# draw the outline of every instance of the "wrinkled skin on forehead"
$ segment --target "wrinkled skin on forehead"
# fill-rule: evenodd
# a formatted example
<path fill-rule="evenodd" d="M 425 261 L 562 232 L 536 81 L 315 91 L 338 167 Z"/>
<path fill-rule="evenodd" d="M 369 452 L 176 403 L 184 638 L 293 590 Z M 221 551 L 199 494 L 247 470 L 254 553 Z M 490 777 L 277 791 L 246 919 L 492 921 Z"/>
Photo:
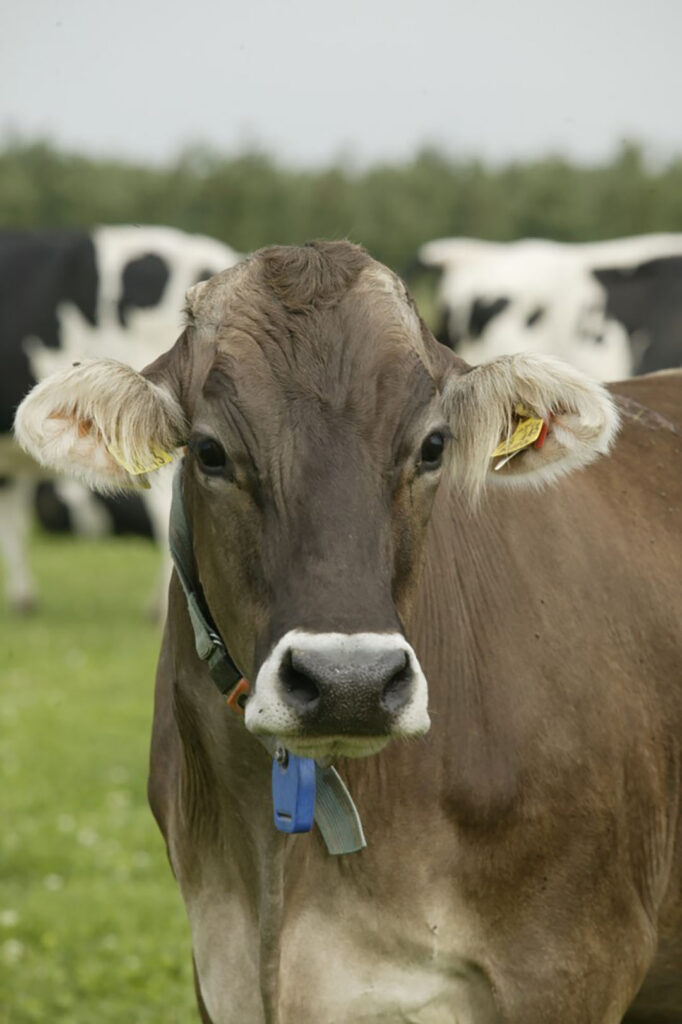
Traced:
<path fill-rule="evenodd" d="M 417 569 L 420 544 L 440 473 L 419 472 L 421 442 L 436 428 L 448 432 L 437 386 L 438 350 L 424 330 L 400 282 L 360 251 L 348 248 L 348 261 L 334 279 L 316 283 L 313 302 L 306 286 L 320 256 L 311 247 L 308 267 L 290 266 L 291 250 L 282 250 L 212 279 L 195 297 L 185 338 L 179 344 L 192 364 L 193 403 L 190 439 L 214 437 L 226 451 L 232 479 L 207 476 L 191 454 L 184 487 L 194 526 L 197 561 L 206 596 L 217 622 L 230 622 L 229 648 L 250 679 L 276 640 L 292 627 L 314 632 L 399 631 Z"/>

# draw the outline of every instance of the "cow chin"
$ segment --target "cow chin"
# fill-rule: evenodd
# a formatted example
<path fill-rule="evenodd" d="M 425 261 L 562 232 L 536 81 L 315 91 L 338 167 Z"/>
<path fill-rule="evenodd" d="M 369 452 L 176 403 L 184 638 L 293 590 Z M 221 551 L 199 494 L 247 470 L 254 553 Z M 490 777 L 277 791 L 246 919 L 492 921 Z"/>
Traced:
<path fill-rule="evenodd" d="M 391 736 L 366 737 L 340 736 L 307 738 L 297 737 L 283 737 L 282 740 L 290 752 L 300 757 L 312 758 L 321 763 L 330 763 L 340 757 L 359 758 L 372 756 L 384 748 L 390 742 Z"/>
<path fill-rule="evenodd" d="M 254 689 L 246 704 L 245 721 L 247 728 L 255 735 L 275 737 L 294 754 L 326 761 L 338 757 L 365 757 L 377 753 L 394 737 L 418 737 L 431 727 L 427 709 L 428 696 L 426 680 L 413 650 L 402 635 L 395 633 L 313 633 L 292 629 L 276 643 L 257 674 Z"/>

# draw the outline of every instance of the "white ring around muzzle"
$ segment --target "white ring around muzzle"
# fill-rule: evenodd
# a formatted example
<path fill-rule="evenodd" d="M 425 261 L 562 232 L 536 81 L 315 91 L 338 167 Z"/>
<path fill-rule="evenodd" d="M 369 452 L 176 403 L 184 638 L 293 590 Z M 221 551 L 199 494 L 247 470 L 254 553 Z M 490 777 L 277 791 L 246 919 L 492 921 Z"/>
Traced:
<path fill-rule="evenodd" d="M 376 651 L 402 650 L 406 654 L 412 674 L 412 685 L 409 699 L 395 715 L 387 738 L 418 736 L 428 731 L 430 724 L 427 708 L 428 700 L 427 682 L 413 648 L 400 633 L 312 633 L 296 629 L 287 632 L 275 645 L 259 670 L 252 695 L 246 705 L 245 722 L 248 729 L 256 734 L 268 734 L 283 737 L 300 734 L 301 724 L 299 713 L 282 699 L 280 670 L 284 656 L 293 648 L 319 651 L 332 648 L 339 653 L 342 660 L 345 651 L 350 658 L 362 649 Z"/>

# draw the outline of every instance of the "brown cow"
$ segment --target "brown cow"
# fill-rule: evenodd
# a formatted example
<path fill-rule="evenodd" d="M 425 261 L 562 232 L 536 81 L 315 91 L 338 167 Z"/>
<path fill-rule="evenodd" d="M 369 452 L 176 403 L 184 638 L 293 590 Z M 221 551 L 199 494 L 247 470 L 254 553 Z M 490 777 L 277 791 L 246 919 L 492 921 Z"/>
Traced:
<path fill-rule="evenodd" d="M 189 293 L 187 328 L 173 349 L 141 374 L 109 361 L 84 364 L 39 385 L 18 411 L 18 438 L 39 459 L 106 487 L 128 482 L 185 442 L 184 497 L 205 599 L 236 663 L 252 683 L 244 720 L 226 708 L 196 652 L 184 594 L 175 576 L 158 672 L 149 792 L 190 917 L 201 1018 L 214 1024 L 405 1022 L 417 1024 L 608 1024 L 619 1021 L 682 1021 L 680 579 L 680 374 L 671 372 L 604 389 L 549 358 L 514 356 L 472 369 L 432 339 L 396 277 L 349 243 L 315 245 L 267 249 Z M 318 834 L 286 837 L 272 827 L 269 756 L 256 736 L 276 736 L 291 751 L 338 763 L 363 820 L 368 846 L 360 853 L 330 858 Z M 550 424 L 545 444 L 526 444 L 507 463 L 491 454 L 517 423 L 531 417 Z M 617 430 L 618 406 L 623 428 L 609 456 L 540 493 L 537 486 L 606 453 Z M 477 505 L 472 502 L 488 478 L 495 484 Z"/>

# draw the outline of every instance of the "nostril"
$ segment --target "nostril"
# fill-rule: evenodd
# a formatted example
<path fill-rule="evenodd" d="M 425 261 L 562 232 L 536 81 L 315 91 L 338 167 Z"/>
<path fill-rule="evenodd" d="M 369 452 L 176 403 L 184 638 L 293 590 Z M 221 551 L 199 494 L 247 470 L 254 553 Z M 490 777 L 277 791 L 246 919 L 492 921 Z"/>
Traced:
<path fill-rule="evenodd" d="M 393 672 L 382 692 L 381 703 L 385 710 L 391 713 L 395 713 L 406 704 L 410 697 L 412 688 L 413 673 L 407 652 L 403 652 L 403 664 Z"/>
<path fill-rule="evenodd" d="M 319 702 L 320 692 L 316 682 L 308 675 L 294 666 L 290 650 L 283 657 L 280 668 L 280 678 L 286 700 L 290 704 L 300 709 L 311 710 Z"/>

